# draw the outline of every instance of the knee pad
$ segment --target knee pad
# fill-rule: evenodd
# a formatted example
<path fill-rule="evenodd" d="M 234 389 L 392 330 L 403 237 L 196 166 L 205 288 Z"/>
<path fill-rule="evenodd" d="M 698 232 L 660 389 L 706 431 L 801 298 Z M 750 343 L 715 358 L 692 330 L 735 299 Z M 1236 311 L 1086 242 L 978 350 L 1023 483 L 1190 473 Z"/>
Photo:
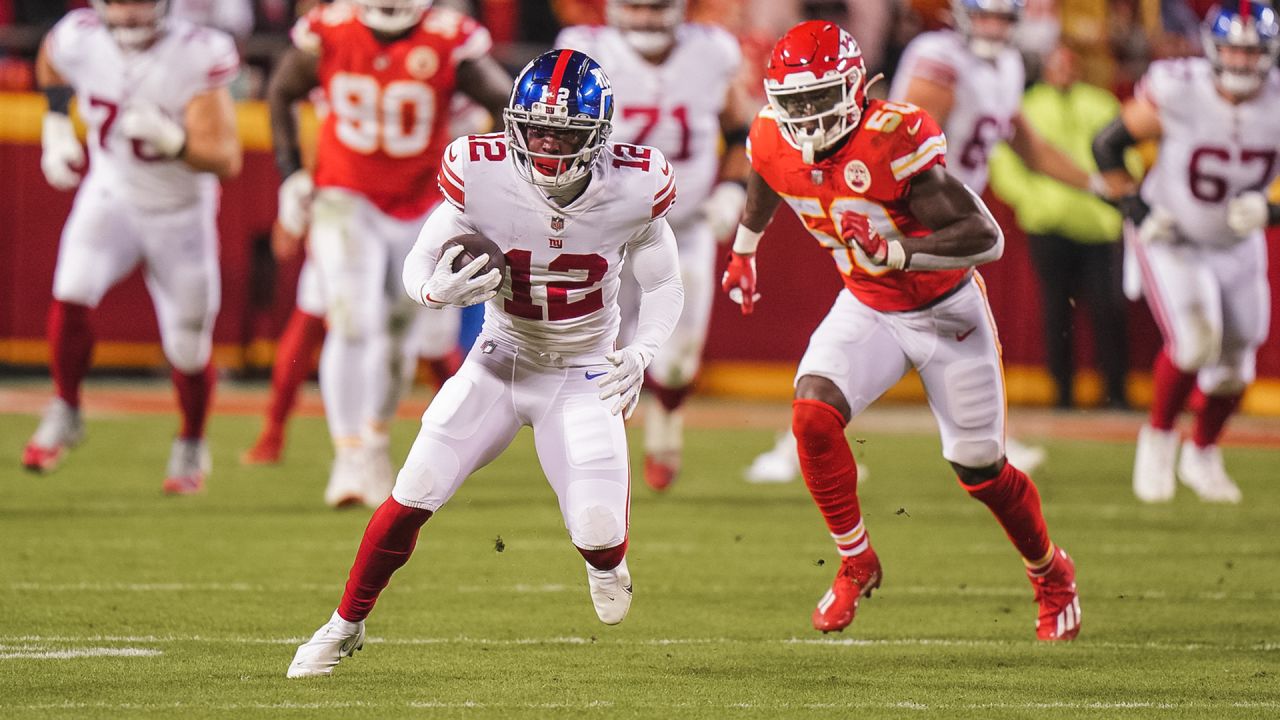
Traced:
<path fill-rule="evenodd" d="M 1001 443 L 995 439 L 970 439 L 954 441 L 949 447 L 944 448 L 944 458 L 950 462 L 968 468 L 985 468 L 993 465 L 999 461 L 1003 454 Z"/>
<path fill-rule="evenodd" d="M 1003 404 L 1001 393 L 1001 380 L 997 368 L 983 359 L 959 360 L 949 365 L 945 371 L 946 401 L 949 416 L 958 428 L 966 430 L 987 427 L 999 420 Z"/>
<path fill-rule="evenodd" d="M 1256 355 L 1252 349 L 1233 358 L 1224 358 L 1216 365 L 1204 368 L 1198 372 L 1197 383 L 1201 391 L 1206 395 L 1230 395 L 1242 393 L 1256 378 Z"/>
<path fill-rule="evenodd" d="M 568 529 L 571 539 L 575 546 L 587 550 L 597 550 L 615 547 L 623 543 L 626 537 L 626 522 L 622 514 L 602 503 L 594 502 L 568 514 Z M 588 484 L 607 485 L 611 491 L 614 484 L 607 481 L 584 480 L 570 485 L 570 494 L 574 495 L 574 486 Z"/>
<path fill-rule="evenodd" d="M 439 495 L 444 489 L 456 486 L 459 481 L 460 460 L 451 446 L 432 436 L 420 435 L 408 460 L 398 474 L 391 496 L 402 505 L 436 511 L 444 501 Z"/>
<path fill-rule="evenodd" d="M 1194 372 L 1217 362 L 1222 344 L 1222 330 L 1220 324 L 1211 321 L 1203 307 L 1197 305 L 1188 310 L 1187 321 L 1179 328 L 1183 331 L 1169 347 L 1170 359 L 1176 367 L 1184 372 Z"/>
<path fill-rule="evenodd" d="M 201 319 L 197 320 L 176 321 L 172 327 L 162 329 L 161 337 L 163 349 L 167 359 L 173 367 L 183 374 L 193 374 L 201 371 L 208 365 L 211 354 L 212 342 L 212 325 Z"/>

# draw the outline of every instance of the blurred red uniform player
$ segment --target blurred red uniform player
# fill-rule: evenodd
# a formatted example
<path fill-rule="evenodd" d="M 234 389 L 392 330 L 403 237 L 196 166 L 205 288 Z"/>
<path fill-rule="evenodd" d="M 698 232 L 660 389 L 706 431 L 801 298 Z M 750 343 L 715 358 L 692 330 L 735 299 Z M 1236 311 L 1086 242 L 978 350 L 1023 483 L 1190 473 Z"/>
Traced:
<path fill-rule="evenodd" d="M 458 328 L 457 313 L 423 313 L 396 289 L 400 270 L 426 215 L 441 199 L 434 181 L 449 134 L 449 102 L 457 89 L 494 113 L 504 107 L 510 78 L 488 54 L 491 44 L 487 31 L 468 16 L 446 8 L 431 8 L 430 0 L 355 0 L 314 9 L 297 22 L 292 34 L 295 47 L 281 60 L 267 91 L 281 184 L 279 224 L 290 233 L 308 232 L 309 266 L 301 277 L 298 304 L 303 314 L 313 315 L 322 307 L 328 330 L 320 365 L 321 390 L 336 456 L 325 500 L 334 506 L 362 502 L 377 506 L 389 493 L 393 480 L 387 449 L 386 428 L 418 354 L 444 358 L 455 350 Z M 282 401 L 275 403 L 260 445 L 248 454 L 250 460 L 278 458 L 285 401 L 307 370 L 319 327 L 314 320 L 296 314 L 282 340 L 281 369 L 274 383 Z M 320 86 L 329 106 L 320 130 L 314 175 L 301 167 L 293 104 Z"/>
<path fill-rule="evenodd" d="M 857 470 L 845 433 L 846 424 L 914 368 L 919 372 L 940 431 L 943 452 L 967 492 L 990 508 L 1023 558 L 1040 606 L 1036 628 L 1040 640 L 1070 640 L 1079 630 L 1079 605 L 1071 559 L 1050 540 L 1034 483 L 1004 458 L 1005 397 L 997 336 L 981 279 L 973 267 L 1001 257 L 1004 237 L 980 198 L 945 170 L 946 139 L 935 121 L 916 106 L 868 99 L 866 71 L 859 48 L 850 35 L 833 24 L 813 20 L 794 27 L 775 46 L 764 84 L 770 102 L 753 123 L 749 145 L 753 167 L 745 212 L 722 285 L 747 313 L 757 299 L 754 254 L 764 229 L 784 198 L 835 261 L 846 287 L 812 337 L 797 371 L 792 429 L 797 440 L 802 474 L 843 559 L 836 579 L 812 615 L 816 630 L 841 630 L 852 621 L 860 600 L 881 584 L 882 568 L 863 525 L 857 494 Z"/>

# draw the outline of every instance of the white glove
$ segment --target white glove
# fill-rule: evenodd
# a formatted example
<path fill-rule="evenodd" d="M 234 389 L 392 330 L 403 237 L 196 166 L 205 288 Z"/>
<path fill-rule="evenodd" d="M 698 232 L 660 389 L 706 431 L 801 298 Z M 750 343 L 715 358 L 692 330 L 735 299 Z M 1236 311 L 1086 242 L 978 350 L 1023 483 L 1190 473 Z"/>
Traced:
<path fill-rule="evenodd" d="M 1269 210 L 1266 196 L 1260 192 L 1248 191 L 1230 200 L 1227 205 L 1227 211 L 1226 222 L 1230 229 L 1239 237 L 1243 238 L 1265 227 L 1269 217 Z"/>
<path fill-rule="evenodd" d="M 1140 242 L 1147 245 L 1158 244 L 1170 244 L 1176 242 L 1178 237 L 1176 220 L 1171 213 L 1159 206 L 1153 206 L 1148 214 L 1139 227 L 1137 235 Z"/>
<path fill-rule="evenodd" d="M 646 350 L 629 346 L 605 355 L 605 359 L 615 366 L 598 383 L 602 390 L 599 396 L 602 401 L 614 396 L 618 398 L 611 410 L 614 415 L 622 414 L 625 419 L 629 419 L 637 406 L 646 368 L 652 359 L 652 355 Z"/>
<path fill-rule="evenodd" d="M 725 181 L 719 183 L 708 198 L 702 204 L 701 211 L 709 226 L 715 239 L 719 241 L 727 237 L 736 229 L 745 206 L 746 190 L 740 183 Z"/>
<path fill-rule="evenodd" d="M 186 145 L 187 134 L 183 126 L 178 122 L 168 117 L 158 106 L 142 103 L 135 103 L 126 107 L 123 111 L 119 122 L 122 133 L 128 138 L 141 141 L 149 145 L 153 151 L 166 158 L 176 158 L 181 154 Z"/>
<path fill-rule="evenodd" d="M 283 229 L 296 237 L 303 234 L 311 220 L 311 202 L 314 189 L 314 183 L 311 175 L 306 169 L 299 169 L 287 177 L 278 189 L 278 211 L 277 220 Z"/>
<path fill-rule="evenodd" d="M 41 168 L 49 184 L 56 189 L 66 191 L 76 188 L 81 180 L 81 172 L 76 168 L 83 168 L 85 161 L 84 150 L 76 136 L 73 124 L 66 114 L 49 112 L 44 115 L 41 139 L 42 145 Z"/>
<path fill-rule="evenodd" d="M 450 306 L 465 307 L 485 302 L 497 295 L 497 287 L 502 283 L 502 271 L 496 268 L 484 274 L 476 274 L 488 261 L 488 254 L 481 254 L 457 272 L 452 271 L 453 261 L 466 249 L 461 245 L 454 245 L 443 251 L 431 277 L 423 286 L 421 302 L 429 308 L 438 309 Z"/>

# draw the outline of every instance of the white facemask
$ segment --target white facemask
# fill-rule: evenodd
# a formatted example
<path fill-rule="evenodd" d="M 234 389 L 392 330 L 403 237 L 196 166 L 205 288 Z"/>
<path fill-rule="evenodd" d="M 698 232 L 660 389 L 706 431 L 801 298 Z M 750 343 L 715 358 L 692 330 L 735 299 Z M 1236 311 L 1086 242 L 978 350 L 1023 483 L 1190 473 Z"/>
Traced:
<path fill-rule="evenodd" d="M 968 45 L 971 52 L 980 59 L 991 61 L 997 59 L 1006 47 L 1006 43 L 986 38 L 974 36 L 970 38 Z"/>
<path fill-rule="evenodd" d="M 1258 90 L 1262 82 L 1262 76 L 1254 73 L 1233 71 L 1223 71 L 1218 74 L 1218 83 L 1221 89 L 1228 94 L 1239 97 L 1251 95 Z"/>
<path fill-rule="evenodd" d="M 663 31 L 637 30 L 624 30 L 622 34 L 627 43 L 642 55 L 658 55 L 670 49 L 674 42 L 674 37 L 671 33 Z"/>

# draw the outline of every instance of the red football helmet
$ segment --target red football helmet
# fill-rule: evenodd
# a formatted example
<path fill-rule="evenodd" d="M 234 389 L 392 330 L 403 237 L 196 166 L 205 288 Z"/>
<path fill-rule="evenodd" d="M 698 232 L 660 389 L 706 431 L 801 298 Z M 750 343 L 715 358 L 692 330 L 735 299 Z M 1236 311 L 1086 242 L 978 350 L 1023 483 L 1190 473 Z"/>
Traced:
<path fill-rule="evenodd" d="M 804 162 L 812 164 L 817 153 L 833 146 L 858 127 L 866 101 L 866 71 L 860 48 L 849 33 L 832 23 L 821 21 L 807 21 L 794 26 L 775 45 L 766 70 L 765 92 L 775 113 L 782 136 L 788 143 L 802 152 Z"/>

